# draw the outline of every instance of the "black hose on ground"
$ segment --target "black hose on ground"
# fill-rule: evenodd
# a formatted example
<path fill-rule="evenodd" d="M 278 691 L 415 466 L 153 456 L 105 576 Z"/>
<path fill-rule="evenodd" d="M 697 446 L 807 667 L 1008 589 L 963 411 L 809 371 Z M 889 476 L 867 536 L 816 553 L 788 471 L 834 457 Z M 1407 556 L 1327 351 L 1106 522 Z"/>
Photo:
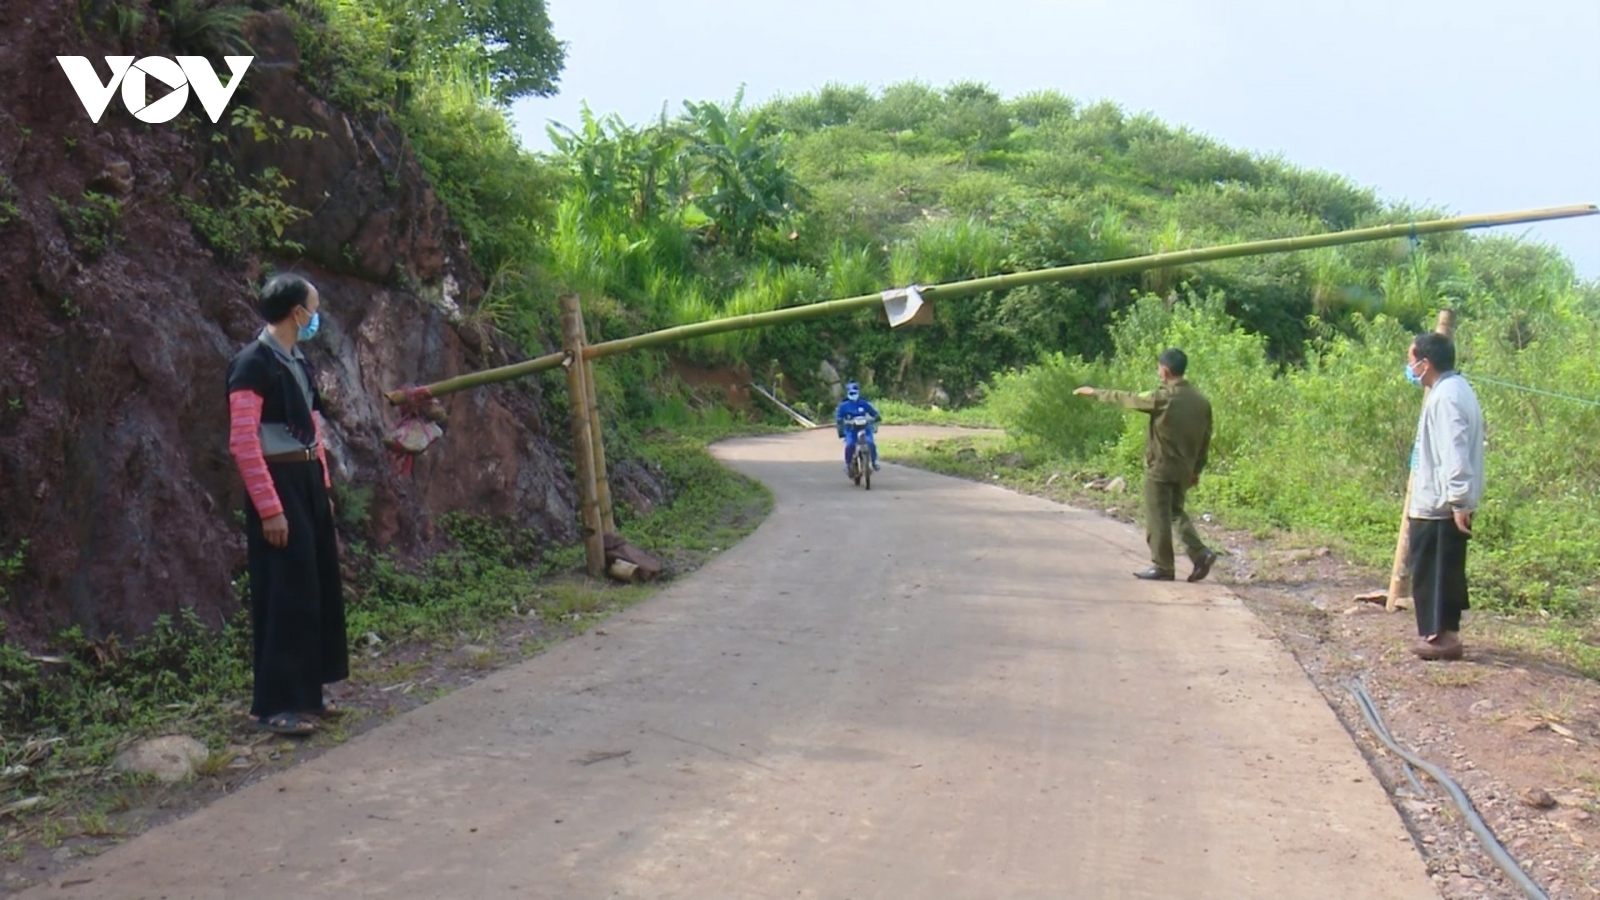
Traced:
<path fill-rule="evenodd" d="M 1386 725 L 1369 695 L 1357 695 L 1356 699 L 1363 712 L 1372 714 L 1368 718 L 1369 724 L 1373 726 L 1380 737 L 1385 739 L 1385 743 L 1393 742 L 1392 733 L 1388 730 Z M 1416 777 L 1414 767 L 1402 757 L 1401 766 L 1403 772 L 1419 798 L 1428 797 L 1428 792 Z"/>
<path fill-rule="evenodd" d="M 1549 900 L 1548 895 L 1517 863 L 1489 828 L 1458 784 L 1439 767 L 1404 749 L 1395 741 L 1385 726 L 1373 700 L 1359 680 L 1344 682 L 1344 687 L 1355 699 L 1368 725 L 1384 744 L 1405 762 L 1425 772 L 1446 791 L 1489 856 L 1522 891 L 1529 900 Z"/>

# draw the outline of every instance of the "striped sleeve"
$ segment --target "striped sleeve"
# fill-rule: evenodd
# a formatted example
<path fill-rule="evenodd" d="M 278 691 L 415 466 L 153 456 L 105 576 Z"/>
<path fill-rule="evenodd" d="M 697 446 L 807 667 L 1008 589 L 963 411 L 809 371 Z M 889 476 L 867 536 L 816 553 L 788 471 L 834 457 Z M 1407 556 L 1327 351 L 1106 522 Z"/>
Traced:
<path fill-rule="evenodd" d="M 325 487 L 331 489 L 331 476 L 326 451 L 326 442 L 323 437 L 322 416 L 320 412 L 313 412 L 313 421 L 317 444 L 317 452 L 324 474 Z"/>
<path fill-rule="evenodd" d="M 229 392 L 230 424 L 229 450 L 237 465 L 252 503 L 262 519 L 268 519 L 283 513 L 283 506 L 277 494 L 261 448 L 260 432 L 263 398 L 249 389 Z"/>

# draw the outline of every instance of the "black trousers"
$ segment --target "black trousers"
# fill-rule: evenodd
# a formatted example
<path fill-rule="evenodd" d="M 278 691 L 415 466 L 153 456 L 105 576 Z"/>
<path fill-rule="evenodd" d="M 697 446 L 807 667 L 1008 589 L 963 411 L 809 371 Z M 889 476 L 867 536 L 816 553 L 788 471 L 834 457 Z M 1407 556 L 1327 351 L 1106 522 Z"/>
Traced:
<path fill-rule="evenodd" d="M 268 467 L 288 522 L 288 543 L 282 550 L 265 542 L 262 521 L 252 504 L 246 503 L 249 581 L 253 632 L 254 666 L 253 716 L 266 717 L 286 712 L 314 712 L 322 710 L 322 686 L 348 678 L 348 656 L 345 615 L 334 521 L 320 461 L 272 464 Z"/>
<path fill-rule="evenodd" d="M 1457 528 L 1453 520 L 1410 519 L 1409 541 L 1412 592 L 1419 636 L 1428 637 L 1445 632 L 1459 631 L 1463 611 L 1470 608 L 1466 572 L 1466 556 L 1469 537 Z"/>

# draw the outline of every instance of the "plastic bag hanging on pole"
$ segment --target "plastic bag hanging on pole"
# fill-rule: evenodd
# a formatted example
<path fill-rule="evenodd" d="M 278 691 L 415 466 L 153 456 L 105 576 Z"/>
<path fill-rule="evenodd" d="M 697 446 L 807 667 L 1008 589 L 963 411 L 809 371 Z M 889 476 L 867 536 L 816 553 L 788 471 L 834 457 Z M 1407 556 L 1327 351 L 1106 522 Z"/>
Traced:
<path fill-rule="evenodd" d="M 414 458 L 443 436 L 448 417 L 441 403 L 424 387 L 402 388 L 400 404 L 401 417 L 385 436 L 385 446 L 399 474 L 412 475 Z"/>
<path fill-rule="evenodd" d="M 918 325 L 932 324 L 932 304 L 924 301 L 917 284 L 902 288 L 882 291 L 883 309 L 891 328 L 909 324 Z"/>

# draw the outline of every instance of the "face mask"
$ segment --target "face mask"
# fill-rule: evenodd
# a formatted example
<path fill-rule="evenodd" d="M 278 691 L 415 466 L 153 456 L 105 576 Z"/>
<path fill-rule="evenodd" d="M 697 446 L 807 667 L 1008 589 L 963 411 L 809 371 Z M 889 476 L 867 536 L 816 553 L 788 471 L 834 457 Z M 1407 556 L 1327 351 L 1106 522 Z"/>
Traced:
<path fill-rule="evenodd" d="M 1422 379 L 1414 370 L 1414 365 L 1408 362 L 1404 367 L 1404 373 L 1407 380 L 1412 384 L 1419 387 L 1423 385 Z"/>
<path fill-rule="evenodd" d="M 859 400 L 860 396 L 858 392 L 851 392 L 847 394 L 847 399 L 854 401 Z"/>
<path fill-rule="evenodd" d="M 319 312 L 313 312 L 307 325 L 300 327 L 298 333 L 298 339 L 302 341 L 307 341 L 314 337 L 317 333 L 319 329 Z"/>

